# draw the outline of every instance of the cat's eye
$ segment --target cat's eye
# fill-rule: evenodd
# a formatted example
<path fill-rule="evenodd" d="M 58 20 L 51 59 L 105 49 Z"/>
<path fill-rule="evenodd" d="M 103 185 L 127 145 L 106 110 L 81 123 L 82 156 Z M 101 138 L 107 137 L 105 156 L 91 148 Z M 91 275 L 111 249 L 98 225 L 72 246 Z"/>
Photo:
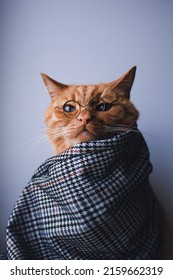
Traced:
<path fill-rule="evenodd" d="M 114 104 L 109 103 L 105 103 L 105 111 L 107 111 L 111 109 L 113 105 Z"/>
<path fill-rule="evenodd" d="M 100 111 L 101 112 L 105 111 L 105 103 L 101 103 L 97 105 L 95 109 L 96 111 Z"/>
<path fill-rule="evenodd" d="M 71 100 L 67 101 L 63 106 L 62 109 L 66 117 L 67 116 L 69 118 L 74 118 L 78 116 L 76 115 L 78 115 L 80 111 L 80 107 L 79 103 L 73 100 Z"/>
<path fill-rule="evenodd" d="M 63 106 L 63 111 L 67 113 L 71 113 L 75 111 L 76 109 L 76 107 L 72 105 L 67 105 L 67 104 Z"/>
<path fill-rule="evenodd" d="M 110 103 L 100 103 L 98 106 L 97 104 L 96 111 L 100 111 L 101 112 L 110 110 L 112 108 L 112 104 Z"/>

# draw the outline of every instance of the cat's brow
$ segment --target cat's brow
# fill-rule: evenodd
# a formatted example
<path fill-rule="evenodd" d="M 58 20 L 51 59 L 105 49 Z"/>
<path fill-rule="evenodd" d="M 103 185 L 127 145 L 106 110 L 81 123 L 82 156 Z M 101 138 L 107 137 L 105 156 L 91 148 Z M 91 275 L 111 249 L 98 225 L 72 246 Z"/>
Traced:
<path fill-rule="evenodd" d="M 82 86 L 78 86 L 77 90 L 78 96 L 80 96 L 82 101 L 83 100 L 86 98 L 88 99 L 84 101 L 86 101 L 86 102 L 90 100 L 90 99 L 94 97 L 95 91 L 95 87 L 91 85 L 90 86 L 84 85 L 80 85 Z"/>

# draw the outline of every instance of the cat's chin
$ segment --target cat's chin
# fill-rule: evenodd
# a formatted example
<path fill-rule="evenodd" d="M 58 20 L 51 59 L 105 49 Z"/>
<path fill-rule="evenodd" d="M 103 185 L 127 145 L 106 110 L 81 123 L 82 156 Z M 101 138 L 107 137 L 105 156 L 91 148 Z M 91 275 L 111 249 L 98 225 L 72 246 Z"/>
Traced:
<path fill-rule="evenodd" d="M 96 139 L 96 138 L 93 133 L 90 132 L 86 130 L 85 130 L 81 132 L 77 135 L 77 137 L 76 138 L 78 142 L 79 140 L 79 143 L 84 142 L 86 142 L 91 141 Z"/>

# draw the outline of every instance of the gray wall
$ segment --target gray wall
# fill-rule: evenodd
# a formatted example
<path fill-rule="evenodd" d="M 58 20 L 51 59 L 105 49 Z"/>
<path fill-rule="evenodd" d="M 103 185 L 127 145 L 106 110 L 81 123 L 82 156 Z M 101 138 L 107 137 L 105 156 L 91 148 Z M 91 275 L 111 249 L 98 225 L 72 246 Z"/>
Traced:
<path fill-rule="evenodd" d="M 44 128 L 43 115 L 46 107 L 49 102 L 49 98 L 40 77 L 40 72 L 44 72 L 58 80 L 65 83 L 96 83 L 102 81 L 108 82 L 117 78 L 134 65 L 138 66 L 137 74 L 132 93 L 132 99 L 141 112 L 139 127 L 143 133 L 149 146 L 154 169 L 151 179 L 153 187 L 163 204 L 171 224 L 173 209 L 172 203 L 173 193 L 173 151 L 172 147 L 173 133 L 172 125 L 173 115 L 173 54 L 173 2 L 168 0 L 48 0 L 6 0 L 0 2 L 0 36 L 1 40 L 0 49 L 0 123 L 1 127 L 0 160 L 0 235 L 1 249 L 3 249 L 6 224 L 10 213 L 19 195 L 37 167 L 46 159 L 52 155 L 48 141 L 43 140 Z"/>

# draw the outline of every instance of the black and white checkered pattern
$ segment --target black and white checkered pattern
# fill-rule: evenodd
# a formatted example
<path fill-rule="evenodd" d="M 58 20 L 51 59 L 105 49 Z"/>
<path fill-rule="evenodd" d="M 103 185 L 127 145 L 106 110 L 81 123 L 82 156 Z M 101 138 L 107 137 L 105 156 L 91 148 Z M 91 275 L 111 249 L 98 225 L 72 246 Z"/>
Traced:
<path fill-rule="evenodd" d="M 158 259 L 160 254 L 160 234 L 156 201 L 149 183 L 149 175 L 153 169 L 150 162 L 148 149 L 141 133 L 137 131 L 128 131 L 111 139 L 81 143 L 66 151 L 45 161 L 38 169 L 22 193 L 16 204 L 8 222 L 6 242 L 6 259 L 118 259 Z"/>

